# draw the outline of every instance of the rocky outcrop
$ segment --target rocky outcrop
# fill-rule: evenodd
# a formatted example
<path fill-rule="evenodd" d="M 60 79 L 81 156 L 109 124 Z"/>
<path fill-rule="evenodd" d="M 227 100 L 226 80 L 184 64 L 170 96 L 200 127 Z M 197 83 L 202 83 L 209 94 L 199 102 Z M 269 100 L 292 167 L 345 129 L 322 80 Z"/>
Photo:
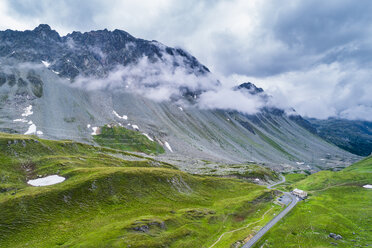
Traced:
<path fill-rule="evenodd" d="M 336 240 L 339 240 L 343 238 L 341 235 L 333 233 L 331 233 L 330 232 L 329 237 L 334 239 Z"/>

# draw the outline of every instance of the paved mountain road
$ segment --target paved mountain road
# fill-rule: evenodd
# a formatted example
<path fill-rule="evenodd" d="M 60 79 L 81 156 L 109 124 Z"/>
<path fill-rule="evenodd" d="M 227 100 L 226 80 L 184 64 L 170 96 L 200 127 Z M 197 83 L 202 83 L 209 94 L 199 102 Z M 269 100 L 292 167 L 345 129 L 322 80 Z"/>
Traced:
<path fill-rule="evenodd" d="M 300 201 L 297 197 L 293 195 L 288 192 L 284 192 L 285 195 L 291 198 L 291 203 L 280 213 L 271 220 L 271 221 L 258 231 L 258 233 L 253 237 L 245 244 L 241 247 L 244 248 L 250 248 L 271 228 L 281 219 Z M 285 182 L 285 178 L 286 177 L 282 176 L 282 181 L 276 183 L 268 186 L 267 188 L 270 189 L 279 184 Z"/>
<path fill-rule="evenodd" d="M 268 189 L 272 189 L 273 187 L 277 185 L 285 182 L 286 180 L 284 176 L 282 174 L 281 176 L 282 180 L 273 184 L 267 186 Z"/>

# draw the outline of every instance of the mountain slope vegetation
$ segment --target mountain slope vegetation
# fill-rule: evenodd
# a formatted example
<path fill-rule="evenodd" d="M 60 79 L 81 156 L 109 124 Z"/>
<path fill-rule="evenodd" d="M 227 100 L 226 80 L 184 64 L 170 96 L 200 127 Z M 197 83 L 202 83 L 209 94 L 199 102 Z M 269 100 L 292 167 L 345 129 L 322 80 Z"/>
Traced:
<path fill-rule="evenodd" d="M 149 154 L 157 154 L 165 152 L 164 148 L 157 142 L 136 131 L 131 130 L 123 127 L 117 126 L 110 126 L 106 125 L 100 129 L 99 134 L 93 137 L 94 141 L 103 146 L 112 148 L 126 151 L 141 152 Z"/>
<path fill-rule="evenodd" d="M 270 216 L 281 209 L 273 203 L 276 192 L 243 180 L 193 175 L 175 169 L 172 165 L 123 151 L 93 146 L 66 140 L 60 141 L 45 140 L 32 136 L 6 134 L 0 133 L 0 211 L 0 247 L 160 247 L 188 247 L 193 246 L 206 247 L 214 243 L 223 232 L 246 226 L 254 220 L 258 225 L 268 221 Z M 66 180 L 58 184 L 41 187 L 34 187 L 27 184 L 28 180 L 53 174 L 63 176 Z M 254 226 L 250 226 L 223 238 L 215 247 L 224 247 L 247 235 Z M 271 214 L 262 219 L 262 213 L 267 212 Z"/>

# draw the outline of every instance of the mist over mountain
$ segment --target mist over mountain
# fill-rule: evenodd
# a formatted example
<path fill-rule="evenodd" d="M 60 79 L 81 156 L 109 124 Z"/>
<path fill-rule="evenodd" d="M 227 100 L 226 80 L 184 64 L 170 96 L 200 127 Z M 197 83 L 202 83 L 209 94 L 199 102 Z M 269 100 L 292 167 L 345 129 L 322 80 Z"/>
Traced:
<path fill-rule="evenodd" d="M 291 108 L 281 108 L 274 105 L 271 96 L 250 82 L 237 83 L 235 87 L 229 87 L 224 84 L 193 56 L 181 49 L 168 47 L 155 41 L 148 41 L 136 38 L 121 30 L 102 30 L 83 33 L 75 32 L 62 37 L 47 25 L 43 23 L 33 30 L 24 32 L 8 30 L 0 32 L 0 59 L 1 65 L 0 80 L 1 106 L 0 113 L 2 117 L 1 130 L 6 132 L 36 134 L 44 138 L 63 139 L 71 139 L 90 143 L 94 143 L 93 138 L 101 127 L 108 124 L 136 130 L 147 135 L 166 149 L 165 160 L 172 160 L 185 170 L 198 171 L 200 166 L 204 166 L 204 161 L 228 161 L 232 162 L 253 161 L 268 163 L 277 168 L 297 167 L 308 170 L 318 170 L 319 163 L 325 166 L 337 166 L 358 158 L 322 140 L 301 125 L 306 122 Z M 193 166 L 189 166 L 190 156 L 195 161 Z M 291 116 L 298 116 L 295 122 Z"/>
<path fill-rule="evenodd" d="M 58 33 L 44 23 L 31 31 L 20 32 L 8 30 L 1 33 L 0 39 L 3 43 L 0 53 L 10 64 L 14 61 L 28 63 L 34 63 L 36 67 L 42 61 L 48 68 L 59 76 L 73 82 L 72 86 L 90 90 L 123 90 L 140 94 L 157 101 L 170 100 L 178 100 L 181 96 L 198 97 L 201 108 L 216 108 L 238 110 L 249 114 L 257 112 L 263 104 L 258 98 L 253 100 L 244 96 L 240 91 L 236 91 L 221 84 L 210 72 L 208 68 L 198 62 L 196 58 L 179 48 L 171 48 L 155 41 L 148 41 L 135 38 L 124 31 L 118 30 L 110 31 L 106 30 L 93 31 L 84 33 L 76 32 L 60 37 Z M 237 105 L 227 100 L 231 98 L 238 98 L 242 101 Z"/>
<path fill-rule="evenodd" d="M 329 117 L 353 120 L 372 120 L 372 102 L 368 94 L 371 90 L 371 32 L 362 28 L 370 25 L 372 4 L 366 1 L 356 6 L 353 1 L 346 0 L 341 2 L 333 0 L 326 3 L 316 0 L 305 3 L 286 0 L 282 2 L 253 0 L 248 2 L 243 0 L 203 2 L 193 0 L 183 3 L 167 0 L 157 1 L 149 3 L 109 0 L 104 3 L 96 0 L 92 3 L 87 1 L 76 3 L 69 0 L 64 0 L 52 6 L 43 2 L 34 1 L 4 0 L 0 7 L 1 29 L 10 28 L 20 30 L 32 29 L 41 22 L 50 24 L 61 34 L 65 35 L 76 30 L 86 31 L 107 28 L 112 30 L 121 29 L 149 40 L 155 39 L 170 46 L 181 46 L 194 55 L 214 72 L 225 78 L 222 82 L 233 87 L 239 82 L 253 82 L 273 96 L 274 105 L 283 108 L 295 108 L 298 113 L 309 118 L 325 119 Z M 126 14 L 122 15 L 121 9 L 126 9 Z"/>

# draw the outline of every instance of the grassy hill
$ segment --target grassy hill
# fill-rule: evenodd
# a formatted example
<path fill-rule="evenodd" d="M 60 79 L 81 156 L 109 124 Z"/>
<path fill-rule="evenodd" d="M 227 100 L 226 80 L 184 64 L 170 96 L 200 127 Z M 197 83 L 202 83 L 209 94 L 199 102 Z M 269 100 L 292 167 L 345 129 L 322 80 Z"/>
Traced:
<path fill-rule="evenodd" d="M 143 152 L 147 154 L 159 154 L 165 152 L 163 147 L 155 141 L 151 140 L 144 135 L 139 132 L 122 127 L 118 126 L 110 126 L 106 125 L 100 128 L 100 134 L 93 136 L 95 142 L 102 146 L 127 151 L 139 152 Z"/>
<path fill-rule="evenodd" d="M 92 146 L 70 141 L 59 141 L 43 140 L 33 136 L 0 134 L 0 247 L 210 247 L 224 232 L 236 230 L 225 235 L 212 247 L 228 247 L 235 242 L 248 236 L 252 229 L 261 226 L 280 210 L 280 206 L 272 205 L 276 192 L 242 180 L 205 176 L 191 175 L 176 169 L 171 165 L 123 151 Z M 53 174 L 57 174 L 66 178 L 64 182 L 46 187 L 34 187 L 27 184 L 27 180 Z"/>
<path fill-rule="evenodd" d="M 282 183 L 276 187 L 279 190 L 286 192 L 293 190 L 293 184 L 304 179 L 308 176 L 307 174 L 297 173 L 292 173 L 290 174 L 285 174 L 285 179 L 287 180 L 283 183 Z"/>
<path fill-rule="evenodd" d="M 338 172 L 322 171 L 311 175 L 302 180 L 295 182 L 289 187 L 302 189 L 309 192 L 309 198 L 301 202 L 283 219 L 258 242 L 255 247 L 355 247 L 364 247 L 372 245 L 372 190 L 361 187 L 367 184 L 372 184 L 372 157 L 369 157 Z M 344 238 L 337 241 L 327 236 L 331 233 L 339 234 Z"/>

